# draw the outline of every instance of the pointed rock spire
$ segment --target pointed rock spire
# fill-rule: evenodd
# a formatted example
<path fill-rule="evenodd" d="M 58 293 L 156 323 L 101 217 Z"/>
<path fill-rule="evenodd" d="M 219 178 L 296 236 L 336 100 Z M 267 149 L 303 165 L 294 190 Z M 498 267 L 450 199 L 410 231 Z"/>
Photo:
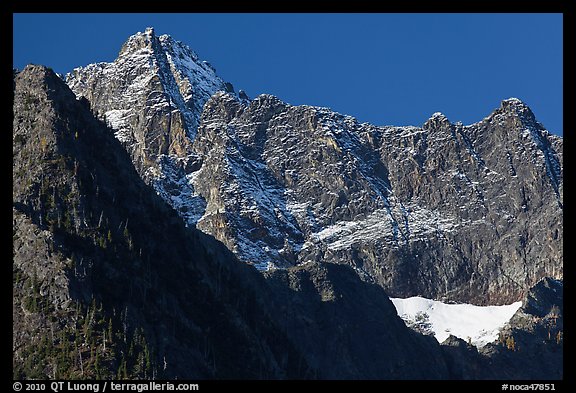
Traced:
<path fill-rule="evenodd" d="M 157 38 L 154 31 L 154 27 L 149 27 L 143 33 L 139 32 L 129 37 L 127 41 L 123 45 L 119 53 L 119 57 L 120 56 L 132 55 L 137 53 L 142 50 L 147 50 L 151 52 L 153 51 L 156 44 Z"/>
<path fill-rule="evenodd" d="M 439 112 L 436 112 L 424 123 L 423 128 L 425 130 L 433 130 L 438 129 L 442 127 L 448 127 L 452 124 L 451 123 L 448 119 L 443 113 Z"/>
<path fill-rule="evenodd" d="M 519 117 L 520 119 L 529 121 L 530 122 L 535 122 L 535 117 L 533 113 L 529 107 L 522 100 L 513 97 L 502 101 L 500 107 L 498 111 L 505 114 L 508 114 Z"/>

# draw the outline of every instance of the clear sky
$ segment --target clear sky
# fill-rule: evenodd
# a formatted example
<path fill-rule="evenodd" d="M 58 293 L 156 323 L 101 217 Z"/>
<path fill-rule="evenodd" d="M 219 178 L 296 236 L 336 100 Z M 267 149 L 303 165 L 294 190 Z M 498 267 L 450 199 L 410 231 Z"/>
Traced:
<path fill-rule="evenodd" d="M 420 125 L 435 112 L 442 112 L 453 122 L 459 121 L 469 124 L 480 120 L 500 105 L 502 99 L 518 97 L 531 107 L 539 121 L 552 133 L 563 135 L 563 14 L 527 14 L 14 14 L 13 66 L 20 69 L 29 63 L 45 64 L 61 74 L 94 62 L 114 60 L 122 44 L 129 36 L 152 25 L 157 34 L 169 34 L 191 47 L 201 59 L 209 61 L 223 79 L 232 83 L 237 91 L 242 88 L 251 97 L 264 93 L 274 94 L 287 103 L 323 106 L 377 125 Z"/>

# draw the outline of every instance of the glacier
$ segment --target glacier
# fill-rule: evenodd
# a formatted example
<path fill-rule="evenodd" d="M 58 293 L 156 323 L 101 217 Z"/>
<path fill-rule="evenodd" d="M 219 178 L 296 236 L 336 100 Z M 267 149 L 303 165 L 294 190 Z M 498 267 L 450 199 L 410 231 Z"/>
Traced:
<path fill-rule="evenodd" d="M 497 340 L 499 332 L 510 320 L 523 303 L 519 301 L 508 305 L 494 306 L 480 306 L 469 304 L 447 304 L 439 301 L 417 296 L 408 298 L 390 298 L 396 309 L 398 314 L 409 326 L 419 320 L 428 322 L 429 332 L 441 343 L 451 335 L 462 339 L 479 348 Z"/>

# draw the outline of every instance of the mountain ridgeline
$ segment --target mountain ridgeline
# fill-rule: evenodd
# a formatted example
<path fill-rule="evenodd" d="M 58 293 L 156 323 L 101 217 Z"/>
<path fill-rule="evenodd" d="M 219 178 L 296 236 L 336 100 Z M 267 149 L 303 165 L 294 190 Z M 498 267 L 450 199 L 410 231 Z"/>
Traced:
<path fill-rule="evenodd" d="M 189 224 L 223 242 L 241 260 L 261 268 L 294 266 L 311 261 L 348 264 L 367 281 L 379 284 L 393 297 L 417 296 L 483 305 L 509 304 L 520 299 L 532 285 L 545 276 L 563 278 L 563 209 L 562 139 L 547 132 L 524 103 L 516 99 L 505 100 L 492 114 L 472 125 L 453 124 L 443 115 L 437 112 L 421 127 L 376 127 L 321 107 L 291 106 L 268 94 L 250 100 L 236 95 L 231 84 L 223 82 L 207 64 L 183 44 L 166 35 L 157 36 L 151 28 L 128 39 L 114 63 L 101 63 L 73 70 L 65 79 L 76 96 L 88 98 L 94 111 L 109 124 L 130 155 L 140 174 L 179 214 Z"/>
<path fill-rule="evenodd" d="M 231 253 L 201 232 L 188 230 L 176 214 L 137 174 L 128 155 L 106 126 L 92 116 L 87 100 L 77 101 L 75 96 L 52 71 L 40 66 L 29 66 L 16 76 L 14 98 L 14 184 L 14 377 L 41 378 L 175 378 L 185 376 L 191 378 L 282 378 L 308 375 L 306 366 L 261 305 L 260 295 L 265 292 L 262 276 L 246 265 L 236 262 Z M 265 337 L 272 340 L 270 348 Z"/>
<path fill-rule="evenodd" d="M 322 378 L 444 378 L 449 373 L 441 360 L 437 368 L 427 368 L 423 358 L 411 355 L 425 349 L 441 359 L 439 346 L 433 338 L 420 336 L 405 327 L 383 289 L 364 282 L 346 266 L 311 266 L 299 268 L 289 282 L 275 275 L 269 284 L 256 269 L 238 261 L 232 253 L 219 242 L 197 230 L 186 227 L 177 214 L 137 175 L 129 156 L 106 125 L 92 116 L 87 100 L 79 100 L 51 70 L 41 66 L 29 66 L 16 76 L 14 96 L 13 263 L 14 378 L 226 378 L 241 379 Z M 375 338 L 361 346 L 348 346 L 358 327 L 352 316 L 364 320 L 373 319 Z M 354 309 L 348 291 L 359 291 L 368 303 L 352 315 L 341 315 L 340 302 Z M 363 355 L 364 361 L 329 368 L 326 363 L 336 359 L 334 349 L 345 347 L 351 360 Z M 382 354 L 380 374 L 368 364 L 372 358 L 362 354 L 376 350 Z M 320 334 L 331 340 L 312 351 L 304 346 Z M 314 329 L 303 329 L 311 320 L 320 325 Z M 385 348 L 398 348 L 388 355 Z M 302 302 L 307 312 L 297 310 Z"/>
<path fill-rule="evenodd" d="M 453 124 L 437 113 L 421 127 L 376 127 L 322 108 L 289 105 L 268 94 L 251 99 L 217 76 L 214 68 L 182 43 L 148 29 L 129 38 L 115 62 L 95 64 L 73 70 L 64 81 L 47 67 L 31 65 L 14 74 L 13 136 L 13 378 L 198 379 L 551 379 L 562 378 L 563 338 L 562 276 L 563 202 L 562 139 L 548 134 L 526 105 L 515 99 L 506 100 L 488 117 L 473 125 Z M 487 305 L 523 300 L 523 305 L 494 343 L 478 349 L 452 336 L 442 344 L 405 326 L 388 297 L 413 295 Z"/>

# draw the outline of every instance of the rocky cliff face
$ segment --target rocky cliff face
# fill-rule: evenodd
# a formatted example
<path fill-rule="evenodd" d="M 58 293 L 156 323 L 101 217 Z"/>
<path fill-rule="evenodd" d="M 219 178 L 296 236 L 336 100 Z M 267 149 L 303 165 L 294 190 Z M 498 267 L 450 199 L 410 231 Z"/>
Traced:
<path fill-rule="evenodd" d="M 87 100 L 79 100 L 51 70 L 41 66 L 30 66 L 15 75 L 13 139 L 13 366 L 15 379 L 47 378 L 60 379 L 179 379 L 183 378 L 280 379 L 335 378 L 434 379 L 451 377 L 438 344 L 432 339 L 418 335 L 405 327 L 382 288 L 362 281 L 348 266 L 314 264 L 270 272 L 267 279 L 254 268 L 239 262 L 225 246 L 199 231 L 185 226 L 181 219 L 137 174 L 128 155 L 107 126 L 92 116 Z M 421 359 L 436 359 L 435 367 L 427 367 Z"/>
<path fill-rule="evenodd" d="M 312 261 L 324 261 L 349 264 L 368 280 L 377 282 L 395 296 L 404 297 L 415 295 L 481 304 L 501 304 L 517 300 L 544 275 L 562 276 L 562 140 L 546 132 L 523 103 L 515 99 L 507 100 L 487 118 L 470 126 L 455 125 L 437 113 L 422 127 L 375 127 L 321 108 L 290 106 L 271 96 L 261 96 L 244 105 L 230 95 L 218 93 L 207 103 L 193 149 L 203 160 L 203 166 L 193 176 L 197 192 L 207 200 L 207 209 L 196 226 L 222 240 L 244 260 L 286 266 Z"/>
<path fill-rule="evenodd" d="M 315 369 L 322 370 L 318 377 L 325 379 L 384 379 L 443 379 L 452 378 L 442 351 L 436 340 L 430 336 L 424 336 L 408 329 L 398 317 L 395 308 L 380 285 L 362 282 L 351 267 L 329 263 L 307 263 L 293 268 L 268 270 L 265 275 L 273 290 L 274 299 L 278 305 L 275 315 L 281 327 L 301 351 L 308 363 Z"/>
<path fill-rule="evenodd" d="M 99 63 L 77 68 L 67 75 L 67 83 L 75 93 L 88 99 L 95 113 L 113 129 L 116 137 L 128 151 L 137 170 L 143 179 L 150 184 L 188 220 L 193 220 L 203 207 L 193 196 L 194 190 L 184 177 L 197 167 L 197 158 L 191 153 L 191 142 L 195 136 L 204 103 L 219 89 L 232 92 L 232 85 L 221 80 L 209 63 L 200 60 L 191 49 L 167 35 L 157 36 L 151 27 L 143 32 L 130 37 L 123 45 L 116 60 L 111 63 Z"/>
<path fill-rule="evenodd" d="M 66 80 L 75 93 L 90 100 L 94 110 L 103 115 L 130 153 L 139 172 L 187 223 L 219 239 L 242 260 L 264 270 L 272 266 L 285 268 L 310 261 L 342 263 L 352 266 L 366 281 L 378 283 L 395 297 L 419 295 L 431 298 L 483 304 L 510 303 L 519 299 L 543 276 L 562 277 L 563 141 L 547 132 L 527 106 L 517 99 L 506 100 L 489 116 L 473 125 L 454 124 L 437 112 L 421 127 L 376 127 L 322 108 L 289 105 L 268 94 L 250 100 L 236 97 L 218 77 L 185 46 L 167 36 L 156 37 L 151 29 L 130 38 L 113 64 L 98 64 L 75 70 Z"/>
<path fill-rule="evenodd" d="M 13 140 L 13 332 L 13 365 L 15 378 L 112 379 L 191 378 L 305 378 L 313 375 L 305 361 L 272 319 L 269 308 L 261 297 L 267 287 L 263 278 L 255 269 L 237 262 L 231 253 L 220 244 L 198 231 L 187 229 L 175 212 L 140 179 L 127 153 L 105 125 L 93 117 L 86 100 L 79 101 L 63 82 L 49 69 L 39 66 L 29 66 L 15 76 Z"/>

